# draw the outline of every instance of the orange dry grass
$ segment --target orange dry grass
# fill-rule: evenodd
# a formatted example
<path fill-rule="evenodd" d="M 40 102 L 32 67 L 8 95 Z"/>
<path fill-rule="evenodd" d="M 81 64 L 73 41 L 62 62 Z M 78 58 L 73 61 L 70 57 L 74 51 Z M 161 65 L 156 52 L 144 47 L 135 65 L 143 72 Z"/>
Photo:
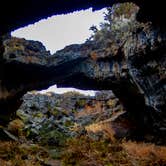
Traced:
<path fill-rule="evenodd" d="M 85 126 L 86 131 L 89 133 L 91 132 L 96 133 L 103 133 L 103 135 L 110 139 L 113 143 L 114 142 L 116 141 L 115 137 L 118 135 L 118 131 L 120 132 L 124 130 L 130 129 L 131 128 L 131 124 L 127 124 L 129 123 L 126 121 L 117 122 L 115 121 L 118 116 L 124 113 L 123 111 L 119 112 L 115 112 L 112 117 L 112 118 L 98 122 L 99 123 L 94 123 L 87 126 Z"/>
<path fill-rule="evenodd" d="M 96 105 L 91 106 L 87 104 L 85 104 L 84 109 L 85 110 L 76 113 L 75 115 L 78 117 L 90 115 L 93 115 L 101 113 L 104 111 L 103 106 L 103 104 L 102 103 L 97 101 L 95 104 Z"/>
<path fill-rule="evenodd" d="M 72 139 L 68 141 L 66 146 L 64 154 L 62 156 L 62 160 L 63 166 L 70 166 L 74 165 L 83 166 L 118 166 L 118 162 L 121 166 L 126 166 L 127 163 L 128 165 L 129 166 L 130 166 L 129 162 L 126 157 L 126 155 L 122 149 L 123 148 L 117 144 L 110 145 L 112 144 L 106 140 L 95 141 L 91 139 L 86 136 L 80 136 L 82 137 Z"/>
<path fill-rule="evenodd" d="M 12 133 L 18 136 L 20 135 L 22 130 L 24 126 L 24 124 L 20 119 L 16 119 L 12 121 L 8 124 L 8 130 Z"/>
<path fill-rule="evenodd" d="M 1 141 L 0 144 L 0 166 L 37 166 L 43 165 L 46 160 L 47 162 L 48 156 L 47 151 L 43 150 L 45 149 L 37 145 L 27 144 L 21 144 L 16 142 L 6 141 Z"/>
<path fill-rule="evenodd" d="M 111 142 L 106 139 L 96 141 L 92 139 L 87 136 L 81 136 L 81 137 L 70 139 L 67 142 L 64 149 L 62 149 L 63 153 L 61 160 L 50 160 L 46 151 L 41 147 L 37 145 L 27 144 L 22 144 L 14 142 L 5 141 L 0 143 L 0 166 L 40 166 L 45 165 L 60 166 L 62 161 L 62 165 L 65 166 L 75 165 L 82 166 L 166 166 L 166 146 L 157 146 L 153 144 L 143 143 L 139 143 L 128 141 L 129 142 L 123 141 L 122 143 L 117 141 Z"/>
<path fill-rule="evenodd" d="M 87 136 L 82 136 L 78 138 L 74 138 L 68 141 L 65 147 L 65 151 L 61 159 L 63 163 L 64 166 L 74 165 L 83 166 L 165 166 L 166 164 L 166 147 L 164 146 L 156 146 L 155 144 L 143 143 L 138 143 L 129 141 L 117 142 L 119 141 L 110 142 L 107 140 L 100 140 L 96 141 L 92 139 Z"/>
<path fill-rule="evenodd" d="M 91 56 L 92 60 L 96 61 L 98 57 L 97 53 L 93 51 L 90 53 L 90 58 Z"/>
<path fill-rule="evenodd" d="M 115 136 L 115 132 L 112 127 L 110 122 L 108 121 L 109 122 L 105 121 L 102 121 L 104 122 L 95 123 L 97 124 L 92 124 L 88 126 L 87 126 L 84 128 L 88 131 L 86 132 L 91 132 L 96 133 L 101 132 L 104 134 L 102 135 L 106 135 L 113 143 L 115 141 L 114 134 Z"/>
<path fill-rule="evenodd" d="M 152 163 L 158 163 L 166 164 L 166 147 L 164 146 L 157 146 L 154 144 L 143 143 L 139 143 L 128 141 L 130 142 L 127 142 L 123 143 L 123 146 L 126 151 L 132 159 L 140 161 L 147 163 L 147 162 L 152 165 L 154 164 Z M 142 164 L 143 166 L 143 163 Z"/>
<path fill-rule="evenodd" d="M 34 56 L 27 56 L 25 57 L 24 58 L 25 62 L 28 63 L 38 63 L 40 61 L 39 58 L 38 58 Z"/>

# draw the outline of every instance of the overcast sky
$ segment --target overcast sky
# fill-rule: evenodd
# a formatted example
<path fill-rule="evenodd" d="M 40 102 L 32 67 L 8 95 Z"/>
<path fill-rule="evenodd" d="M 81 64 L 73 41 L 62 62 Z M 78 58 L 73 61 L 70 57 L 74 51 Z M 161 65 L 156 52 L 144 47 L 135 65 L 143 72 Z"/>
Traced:
<path fill-rule="evenodd" d="M 51 51 L 51 53 L 55 53 L 57 50 L 62 49 L 67 45 L 78 43 L 82 43 L 93 33 L 88 29 L 93 25 L 99 25 L 100 22 L 103 22 L 103 13 L 105 9 L 93 12 L 92 13 L 92 8 L 87 10 L 72 13 L 71 14 L 54 16 L 50 17 L 47 19 L 42 20 L 32 25 L 26 26 L 28 27 L 21 28 L 13 32 L 12 33 L 13 36 L 24 38 L 32 40 L 36 40 L 40 41 L 45 45 L 47 49 Z"/>
<path fill-rule="evenodd" d="M 65 93 L 66 92 L 73 91 L 81 93 L 87 95 L 94 96 L 95 95 L 95 91 L 91 90 L 85 90 L 87 91 L 73 88 L 57 88 L 57 86 L 55 85 L 52 86 L 51 85 L 48 89 L 40 91 L 40 93 L 45 94 L 43 93 L 50 92 L 55 92 L 59 94 Z"/>
<path fill-rule="evenodd" d="M 13 32 L 12 31 L 12 36 L 14 36 L 31 40 L 35 40 L 40 41 L 45 45 L 47 50 L 50 50 L 51 53 L 55 53 L 58 50 L 62 49 L 66 46 L 71 44 L 82 43 L 88 38 L 90 37 L 92 33 L 89 29 L 92 25 L 100 25 L 98 24 L 104 21 L 103 14 L 103 12 L 107 9 L 103 9 L 98 11 L 92 12 L 92 8 L 87 10 L 71 13 L 72 14 L 54 16 L 50 17 L 47 19 L 42 20 L 32 25 L 26 26 L 28 27 L 21 28 Z M 76 89 L 62 88 L 58 88 L 57 90 L 56 85 L 55 85 L 46 90 L 43 90 L 42 93 L 44 93 L 48 91 L 53 91 L 57 93 L 62 93 L 68 91 L 74 90 Z M 80 92 L 89 95 L 94 95 L 94 91 L 78 91 Z"/>

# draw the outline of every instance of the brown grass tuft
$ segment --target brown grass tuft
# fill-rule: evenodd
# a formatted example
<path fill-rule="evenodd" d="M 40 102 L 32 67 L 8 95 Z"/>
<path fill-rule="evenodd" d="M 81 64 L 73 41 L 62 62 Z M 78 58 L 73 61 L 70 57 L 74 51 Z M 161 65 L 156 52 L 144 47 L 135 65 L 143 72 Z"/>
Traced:
<path fill-rule="evenodd" d="M 31 144 L 21 144 L 16 142 L 6 141 L 1 141 L 0 144 L 0 166 L 39 166 L 45 164 L 42 162 L 47 161 L 48 157 L 48 155 L 47 151 L 43 148 L 37 145 Z"/>
<path fill-rule="evenodd" d="M 123 145 L 124 150 L 128 153 L 129 157 L 132 162 L 140 164 L 142 166 L 146 166 L 155 165 L 157 166 L 162 165 L 166 165 L 166 147 L 164 146 L 157 146 L 154 144 L 143 143 L 139 143 L 128 141 L 130 142 L 124 142 Z"/>
<path fill-rule="evenodd" d="M 24 124 L 20 119 L 16 119 L 12 121 L 8 124 L 8 130 L 12 133 L 17 136 L 20 136 L 22 133 L 22 129 L 24 128 Z"/>

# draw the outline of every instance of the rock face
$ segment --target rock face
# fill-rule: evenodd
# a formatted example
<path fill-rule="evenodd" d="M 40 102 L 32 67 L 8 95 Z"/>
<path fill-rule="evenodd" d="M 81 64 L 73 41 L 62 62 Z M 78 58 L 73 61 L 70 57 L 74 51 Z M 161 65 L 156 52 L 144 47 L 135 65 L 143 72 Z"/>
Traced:
<path fill-rule="evenodd" d="M 48 64 L 47 59 L 50 54 L 40 42 L 31 41 L 27 41 L 24 39 L 10 38 L 10 36 L 8 36 L 3 43 L 4 48 L 4 52 L 1 56 L 0 64 L 1 68 L 0 73 L 0 107 L 0 112 L 8 115 L 8 111 L 16 110 L 20 104 L 18 100 L 28 89 L 33 89 L 36 83 L 38 84 L 40 79 L 39 77 L 43 79 L 44 75 L 42 72 L 39 76 L 39 70 L 42 70 L 42 67 Z M 33 75 L 32 77 L 29 75 Z M 36 72 L 37 69 L 37 74 Z M 25 74 L 28 73 L 30 74 Z"/>
<path fill-rule="evenodd" d="M 101 79 L 104 83 L 104 87 L 112 89 L 116 96 L 118 96 L 123 103 L 126 109 L 132 114 L 134 114 L 135 120 L 137 116 L 138 123 L 142 122 L 142 125 L 148 124 L 154 126 L 154 130 L 159 130 L 161 129 L 164 133 L 165 124 L 164 120 L 165 116 L 165 100 L 166 102 L 165 93 L 165 64 L 166 60 L 165 51 L 165 33 L 159 28 L 153 27 L 150 23 L 142 24 L 136 21 L 135 17 L 137 13 L 138 9 L 136 6 L 131 7 L 131 11 L 127 7 L 128 13 L 122 14 L 120 9 L 122 9 L 123 5 L 120 7 L 115 5 L 113 8 L 114 12 L 111 16 L 111 20 L 112 22 L 110 30 L 102 31 L 98 31 L 94 37 L 93 43 L 89 55 L 93 61 L 90 65 L 86 67 L 87 71 L 92 71 L 90 72 L 86 72 L 86 76 L 94 80 L 97 78 L 99 83 Z"/>
<path fill-rule="evenodd" d="M 81 135 L 83 135 L 88 132 L 91 137 L 95 137 L 97 139 L 103 135 L 102 126 L 103 128 L 107 125 L 107 130 L 115 131 L 112 134 L 113 137 L 122 137 L 127 135 L 131 129 L 125 125 L 115 122 L 117 118 L 116 114 L 121 114 L 125 112 L 123 107 L 118 100 L 111 91 L 103 91 L 101 92 L 97 92 L 95 96 L 85 96 L 81 94 L 74 92 L 70 92 L 59 95 L 60 94 L 51 93 L 41 94 L 36 92 L 28 93 L 23 97 L 23 103 L 17 111 L 17 117 L 21 119 L 24 125 L 24 131 L 26 136 L 38 142 L 41 142 L 45 144 L 49 144 L 52 146 L 63 142 L 65 138 L 75 137 Z M 12 126 L 15 121 L 16 124 L 16 120 L 9 123 L 9 131 L 13 132 Z M 99 126 L 99 128 L 93 127 L 95 126 Z"/>
<path fill-rule="evenodd" d="M 137 13 L 139 9 L 137 6 L 133 5 L 126 9 L 128 12 L 125 14 L 119 10 L 120 5 L 113 6 L 114 11 L 111 15 L 111 19 L 112 23 L 109 30 L 105 30 L 97 31 L 92 40 L 90 40 L 80 45 L 71 45 L 58 52 L 51 56 L 39 42 L 27 41 L 23 39 L 10 38 L 3 41 L 4 50 L 1 59 L 2 75 L 1 73 L 0 105 L 2 109 L 8 110 L 9 104 L 14 108 L 12 104 L 16 102 L 26 91 L 34 89 L 40 89 L 48 86 L 54 83 L 64 87 L 73 86 L 78 88 L 87 89 L 108 90 L 112 89 L 115 94 L 123 104 L 131 119 L 133 119 L 142 130 L 148 130 L 154 133 L 160 131 L 160 135 L 164 135 L 166 127 L 165 121 L 166 115 L 165 110 L 166 106 L 165 103 L 166 95 L 165 83 L 166 49 L 165 44 L 166 36 L 165 32 L 162 28 L 155 26 L 149 22 L 145 23 L 141 23 L 136 20 Z"/>

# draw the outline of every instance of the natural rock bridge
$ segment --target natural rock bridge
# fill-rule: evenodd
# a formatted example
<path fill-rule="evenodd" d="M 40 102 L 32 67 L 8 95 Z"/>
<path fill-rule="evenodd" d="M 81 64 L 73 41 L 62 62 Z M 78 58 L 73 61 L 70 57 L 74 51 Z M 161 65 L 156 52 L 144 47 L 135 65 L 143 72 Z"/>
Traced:
<path fill-rule="evenodd" d="M 20 99 L 27 91 L 35 89 L 43 89 L 55 83 L 60 86 L 67 87 L 71 86 L 83 89 L 107 90 L 112 89 L 115 94 L 120 100 L 130 115 L 130 118 L 135 120 L 141 127 L 145 126 L 146 129 L 158 130 L 164 133 L 166 129 L 165 118 L 165 79 L 166 53 L 165 40 L 164 21 L 162 11 L 155 13 L 153 11 L 155 6 L 154 2 L 145 1 L 144 3 L 135 0 L 136 4 L 140 6 L 140 12 L 137 14 L 142 16 L 143 20 L 150 20 L 153 24 L 146 24 L 140 25 L 133 30 L 127 29 L 125 33 L 130 35 L 125 35 L 120 44 L 116 42 L 116 35 L 112 32 L 112 40 L 115 41 L 108 46 L 96 41 L 89 41 L 81 45 L 71 45 L 53 55 L 50 54 L 40 42 L 30 41 L 10 37 L 10 35 L 1 37 L 0 51 L 1 55 L 0 66 L 0 113 L 2 114 L 14 111 L 20 104 Z M 35 1 L 21 2 L 13 1 L 17 3 L 11 5 L 12 16 L 1 12 L 0 17 L 2 21 L 0 27 L 1 34 L 7 33 L 16 28 L 29 24 L 53 14 L 57 14 L 66 13 L 81 9 L 85 9 L 89 7 L 96 9 L 104 7 L 120 1 L 79 1 L 71 0 L 70 2 L 63 0 L 61 3 L 48 1 Z M 161 7 L 162 3 L 157 3 L 157 7 Z M 9 6 L 6 3 L 0 8 Z M 130 20 L 135 23 L 136 20 Z"/>

